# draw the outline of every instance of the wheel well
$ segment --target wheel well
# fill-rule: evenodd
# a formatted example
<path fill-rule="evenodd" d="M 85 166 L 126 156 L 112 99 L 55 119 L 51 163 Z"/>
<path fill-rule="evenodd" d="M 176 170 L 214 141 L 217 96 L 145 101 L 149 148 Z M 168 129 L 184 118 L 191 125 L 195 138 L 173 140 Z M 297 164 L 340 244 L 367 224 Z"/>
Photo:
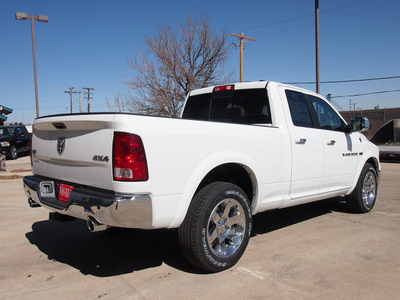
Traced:
<path fill-rule="evenodd" d="M 213 182 L 220 181 L 232 183 L 240 187 L 244 191 L 248 198 L 251 203 L 253 199 L 253 183 L 251 179 L 251 173 L 245 169 L 242 165 L 230 163 L 218 166 L 209 172 L 201 182 L 197 189 L 195 193 L 196 194 L 204 187 L 209 184 Z"/>
<path fill-rule="evenodd" d="M 371 157 L 372 158 L 369 158 L 366 162 L 366 163 L 370 163 L 375 169 L 377 173 L 378 171 L 378 162 L 375 160 L 377 159 L 375 159 Z"/>

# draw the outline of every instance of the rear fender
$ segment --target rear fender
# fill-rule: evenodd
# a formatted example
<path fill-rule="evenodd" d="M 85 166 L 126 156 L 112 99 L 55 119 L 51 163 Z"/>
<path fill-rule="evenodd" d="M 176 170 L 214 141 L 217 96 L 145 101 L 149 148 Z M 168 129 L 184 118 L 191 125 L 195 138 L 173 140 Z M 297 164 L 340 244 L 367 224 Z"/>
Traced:
<path fill-rule="evenodd" d="M 226 164 L 237 164 L 242 166 L 250 175 L 253 186 L 253 199 L 248 199 L 251 201 L 256 201 L 258 193 L 257 189 L 258 185 L 256 180 L 257 176 L 255 171 L 256 169 L 254 162 L 249 157 L 237 152 L 230 151 L 226 152 L 216 153 L 202 162 L 192 173 L 185 184 L 185 188 L 181 197 L 180 203 L 177 208 L 174 220 L 171 225 L 171 228 L 176 228 L 180 226 L 184 219 L 193 198 L 200 184 L 203 180 L 211 171 L 219 166 Z"/>

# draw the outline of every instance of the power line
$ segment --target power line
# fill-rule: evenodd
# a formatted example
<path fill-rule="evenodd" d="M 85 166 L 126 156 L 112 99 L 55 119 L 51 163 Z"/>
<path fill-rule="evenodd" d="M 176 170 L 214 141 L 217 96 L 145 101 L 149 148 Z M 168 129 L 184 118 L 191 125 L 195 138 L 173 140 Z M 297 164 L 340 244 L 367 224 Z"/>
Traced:
<path fill-rule="evenodd" d="M 332 98 L 338 98 L 351 97 L 355 97 L 368 95 L 381 94 L 385 93 L 400 92 L 400 89 L 396 89 L 398 90 L 392 90 L 378 91 L 374 92 L 364 93 L 349 95 L 332 96 L 330 97 Z"/>
<path fill-rule="evenodd" d="M 282 20 L 270 23 L 260 25 L 256 25 L 251 27 L 245 28 L 240 29 L 244 31 L 245 31 L 257 29 L 265 27 L 269 27 L 272 26 L 291 22 L 303 19 L 310 19 L 314 16 L 313 12 L 308 14 L 300 15 L 295 17 Z M 335 6 L 329 9 L 322 10 L 320 14 L 326 14 L 332 12 L 336 10 L 340 10 L 353 5 L 357 3 L 364 3 L 364 0 L 356 0 L 341 5 Z M 308 24 L 310 25 L 305 25 L 305 26 L 309 26 L 314 24 Z M 304 27 L 304 26 L 300 26 L 302 27 L 297 27 L 299 28 Z"/>
<path fill-rule="evenodd" d="M 357 10 L 337 16 L 331 18 L 327 18 L 323 19 L 323 23 L 341 18 L 350 16 L 359 13 L 378 8 L 384 6 L 389 5 L 393 3 L 398 2 L 398 0 L 392 0 L 394 1 L 384 2 L 377 5 Z M 300 16 L 272 23 L 260 25 L 242 29 L 242 30 L 246 31 L 251 30 L 267 27 L 284 23 L 288 23 L 292 21 L 311 18 L 312 14 L 306 14 Z M 313 26 L 315 23 L 309 23 L 307 24 L 298 26 L 273 32 L 266 33 L 262 33 L 254 36 L 257 38 L 263 37 L 269 35 L 283 33 L 303 28 Z M 344 7 L 354 5 L 358 2 L 364 3 L 364 1 L 356 0 L 358 1 L 353 1 L 346 4 L 341 5 L 333 7 L 333 8 L 321 11 L 321 14 L 325 14 L 333 12 L 336 10 L 340 10 L 346 8 Z"/>
<path fill-rule="evenodd" d="M 342 83 L 357 82 L 370 81 L 379 80 L 396 79 L 400 78 L 400 75 L 396 75 L 398 76 L 379 77 L 373 78 L 355 79 L 344 80 L 328 81 L 321 81 L 321 83 L 325 84 Z M 287 84 L 314 84 L 317 82 L 313 81 L 310 81 L 306 82 L 284 82 Z"/>
<path fill-rule="evenodd" d="M 14 110 L 31 110 L 35 109 L 35 107 L 14 107 Z M 64 106 L 60 106 L 46 107 L 45 107 L 42 106 L 39 108 L 44 109 L 49 109 L 62 108 L 69 109 Z"/>

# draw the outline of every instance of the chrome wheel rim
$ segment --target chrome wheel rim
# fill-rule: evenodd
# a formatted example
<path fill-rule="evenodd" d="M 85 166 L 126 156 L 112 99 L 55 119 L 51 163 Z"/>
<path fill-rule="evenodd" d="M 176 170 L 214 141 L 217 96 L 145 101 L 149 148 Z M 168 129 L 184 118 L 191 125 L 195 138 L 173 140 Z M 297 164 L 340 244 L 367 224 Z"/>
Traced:
<path fill-rule="evenodd" d="M 366 175 L 363 182 L 362 195 L 362 200 L 364 204 L 368 207 L 369 207 L 374 203 L 376 196 L 376 178 L 373 172 L 369 171 Z"/>
<path fill-rule="evenodd" d="M 244 210 L 240 203 L 237 200 L 229 198 L 221 201 L 216 205 L 211 214 L 208 221 L 207 232 L 207 243 L 213 254 L 221 258 L 225 258 L 231 256 L 241 246 L 246 229 L 246 219 Z"/>
<path fill-rule="evenodd" d="M 17 152 L 16 148 L 12 148 L 11 151 L 11 157 L 15 159 L 17 156 Z"/>

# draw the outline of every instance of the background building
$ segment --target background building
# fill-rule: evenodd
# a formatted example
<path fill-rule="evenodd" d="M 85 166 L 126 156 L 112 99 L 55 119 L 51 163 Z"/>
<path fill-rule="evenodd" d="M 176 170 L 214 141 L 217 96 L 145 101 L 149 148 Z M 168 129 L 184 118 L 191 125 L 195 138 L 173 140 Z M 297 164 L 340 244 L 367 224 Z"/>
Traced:
<path fill-rule="evenodd" d="M 0 105 L 0 125 L 4 125 L 4 123 L 7 119 L 7 118 L 6 114 L 7 115 L 11 113 L 12 113 L 13 109 L 3 106 Z"/>
<path fill-rule="evenodd" d="M 394 119 L 400 119 L 400 107 L 396 108 L 380 108 L 364 110 L 344 111 L 340 112 L 343 117 L 346 121 L 346 122 L 350 124 L 352 118 L 356 117 L 365 116 L 370 120 L 371 124 L 371 130 L 364 132 L 368 139 L 371 139 L 378 130 L 385 124 Z"/>

